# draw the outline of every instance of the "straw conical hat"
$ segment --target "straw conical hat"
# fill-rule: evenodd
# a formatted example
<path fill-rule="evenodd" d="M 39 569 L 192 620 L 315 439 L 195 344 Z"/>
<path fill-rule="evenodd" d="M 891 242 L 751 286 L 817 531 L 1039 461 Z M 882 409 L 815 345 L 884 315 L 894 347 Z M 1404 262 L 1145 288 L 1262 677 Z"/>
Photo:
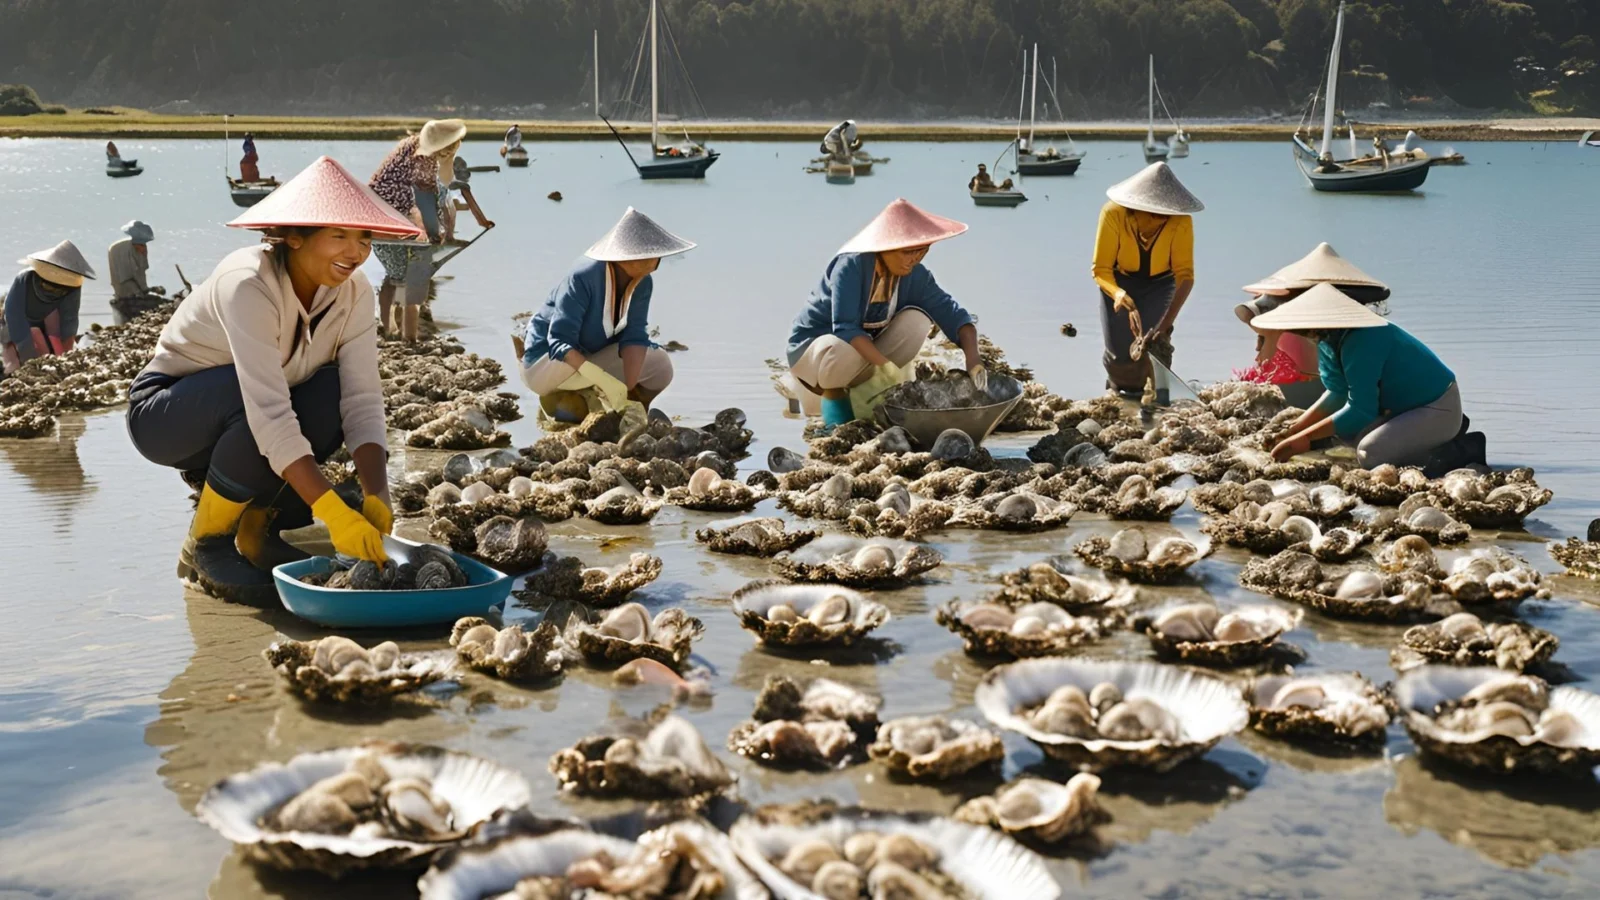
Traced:
<path fill-rule="evenodd" d="M 585 252 L 585 256 L 595 260 L 613 262 L 658 258 L 683 253 L 697 245 L 666 230 L 649 217 L 630 206 L 615 226 Z"/>
<path fill-rule="evenodd" d="M 1188 215 L 1204 210 L 1204 204 L 1183 185 L 1164 161 L 1151 164 L 1133 176 L 1108 188 L 1106 194 L 1109 199 L 1126 208 L 1164 215 Z"/>
<path fill-rule="evenodd" d="M 230 222 L 229 227 L 256 229 L 292 226 L 315 227 L 333 227 L 367 230 L 381 236 L 416 238 L 422 235 L 422 230 L 400 214 L 332 158 L 323 156 Z"/>
<path fill-rule="evenodd" d="M 70 240 L 63 240 L 54 247 L 32 253 L 17 262 L 27 265 L 46 280 L 69 287 L 79 287 L 85 278 L 92 279 L 96 277 L 94 270 L 83 255 Z"/>
<path fill-rule="evenodd" d="M 1244 290 L 1254 293 L 1263 293 L 1305 289 L 1319 283 L 1325 283 L 1346 287 L 1372 287 L 1387 290 L 1389 286 L 1365 273 L 1353 264 L 1339 255 L 1327 242 L 1323 242 L 1301 259 L 1250 285 L 1245 286 Z"/>
<path fill-rule="evenodd" d="M 1250 325 L 1261 329 L 1285 331 L 1362 328 L 1379 327 L 1388 324 L 1386 320 L 1330 284 L 1316 284 L 1302 294 L 1255 318 Z"/>
<path fill-rule="evenodd" d="M 419 133 L 417 151 L 418 155 L 429 156 L 463 139 L 468 131 L 466 124 L 461 119 L 446 119 L 444 120 L 431 120 L 424 124 Z"/>
<path fill-rule="evenodd" d="M 893 201 L 875 218 L 840 249 L 839 253 L 873 253 L 922 246 L 957 236 L 967 231 L 966 224 L 927 212 L 901 198 Z"/>

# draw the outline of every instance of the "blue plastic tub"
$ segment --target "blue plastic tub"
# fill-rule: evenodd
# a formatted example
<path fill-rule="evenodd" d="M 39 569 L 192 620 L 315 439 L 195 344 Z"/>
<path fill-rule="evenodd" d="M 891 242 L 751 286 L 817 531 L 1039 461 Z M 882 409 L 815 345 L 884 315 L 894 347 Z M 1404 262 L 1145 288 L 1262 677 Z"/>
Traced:
<path fill-rule="evenodd" d="M 277 566 L 272 572 L 283 607 L 300 617 L 327 628 L 392 628 L 451 623 L 464 616 L 484 616 L 503 606 L 509 595 L 513 581 L 509 576 L 460 554 L 452 554 L 470 581 L 463 587 L 437 590 L 371 591 L 323 588 L 299 581 L 302 576 L 329 571 L 335 566 L 330 558 L 317 557 Z M 402 560 L 417 544 L 390 536 L 384 538 L 386 550 L 392 559 Z"/>

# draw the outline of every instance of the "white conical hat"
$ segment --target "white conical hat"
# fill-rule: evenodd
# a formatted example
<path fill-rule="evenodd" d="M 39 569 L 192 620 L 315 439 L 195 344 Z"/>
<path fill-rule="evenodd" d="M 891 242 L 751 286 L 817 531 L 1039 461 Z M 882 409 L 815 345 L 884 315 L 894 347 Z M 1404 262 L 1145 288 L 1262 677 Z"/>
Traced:
<path fill-rule="evenodd" d="M 1131 177 L 1108 188 L 1106 194 L 1109 199 L 1125 208 L 1163 215 L 1188 215 L 1204 210 L 1204 204 L 1183 185 L 1165 162 L 1155 162 Z"/>
<path fill-rule="evenodd" d="M 1320 330 L 1379 327 L 1388 324 L 1386 320 L 1330 284 L 1322 283 L 1310 288 L 1302 294 L 1255 318 L 1250 324 L 1256 328 L 1277 331 Z"/>
<path fill-rule="evenodd" d="M 615 262 L 657 258 L 679 254 L 694 248 L 696 244 L 666 230 L 649 217 L 630 206 L 615 226 L 585 252 L 586 257 L 600 261 Z"/>
<path fill-rule="evenodd" d="M 417 154 L 423 156 L 430 156 L 464 138 L 469 130 L 462 119 L 429 120 L 419 132 Z"/>
<path fill-rule="evenodd" d="M 874 253 L 922 246 L 957 236 L 969 230 L 966 224 L 927 212 L 901 198 L 893 201 L 837 252 L 841 253 Z"/>
<path fill-rule="evenodd" d="M 88 261 L 70 240 L 63 240 L 54 247 L 29 254 L 18 262 L 23 265 L 31 265 L 36 262 L 82 278 L 95 279 L 95 273 Z"/>
<path fill-rule="evenodd" d="M 1326 283 L 1344 287 L 1372 287 L 1387 290 L 1389 286 L 1365 273 L 1340 255 L 1326 242 L 1322 242 L 1303 258 L 1244 288 L 1249 293 L 1268 293 L 1304 289 L 1319 283 Z"/>

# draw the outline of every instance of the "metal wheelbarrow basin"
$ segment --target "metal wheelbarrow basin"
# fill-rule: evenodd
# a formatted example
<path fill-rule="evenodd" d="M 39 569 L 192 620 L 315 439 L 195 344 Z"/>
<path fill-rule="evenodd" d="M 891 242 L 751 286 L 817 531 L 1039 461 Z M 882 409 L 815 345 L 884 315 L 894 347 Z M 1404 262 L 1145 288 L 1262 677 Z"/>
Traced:
<path fill-rule="evenodd" d="M 330 628 L 401 627 L 451 623 L 464 616 L 484 616 L 506 603 L 514 579 L 475 560 L 454 552 L 453 557 L 468 578 L 467 586 L 429 590 L 357 590 L 320 587 L 299 581 L 302 576 L 332 571 L 336 563 L 328 557 L 315 557 L 277 566 L 272 573 L 282 605 L 292 613 L 316 624 Z M 402 563 L 418 544 L 391 536 L 384 536 L 384 548 L 392 560 Z"/>
<path fill-rule="evenodd" d="M 953 428 L 966 433 L 976 446 L 982 444 L 1022 397 L 1022 384 L 1007 376 L 990 374 L 986 391 L 979 394 L 964 374 L 947 379 L 932 381 L 909 382 L 893 389 L 880 405 L 879 416 L 889 424 L 905 428 L 914 443 L 921 449 L 930 449 L 941 432 Z"/>

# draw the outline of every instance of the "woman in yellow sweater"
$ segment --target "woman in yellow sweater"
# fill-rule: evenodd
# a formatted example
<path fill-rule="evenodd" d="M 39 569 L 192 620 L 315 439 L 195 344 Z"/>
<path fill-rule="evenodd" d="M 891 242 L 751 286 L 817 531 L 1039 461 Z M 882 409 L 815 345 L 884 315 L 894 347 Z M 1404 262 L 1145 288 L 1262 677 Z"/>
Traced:
<path fill-rule="evenodd" d="M 1171 366 L 1173 353 L 1170 330 L 1194 283 L 1192 213 L 1203 210 L 1203 204 L 1181 184 L 1166 163 L 1160 161 L 1106 190 L 1109 201 L 1101 210 L 1095 245 L 1092 275 L 1101 295 L 1101 318 L 1108 385 L 1125 395 L 1138 396 L 1150 374 L 1150 365 L 1142 354 L 1137 360 L 1132 351 L 1137 338 L 1144 338 L 1143 352 Z"/>

